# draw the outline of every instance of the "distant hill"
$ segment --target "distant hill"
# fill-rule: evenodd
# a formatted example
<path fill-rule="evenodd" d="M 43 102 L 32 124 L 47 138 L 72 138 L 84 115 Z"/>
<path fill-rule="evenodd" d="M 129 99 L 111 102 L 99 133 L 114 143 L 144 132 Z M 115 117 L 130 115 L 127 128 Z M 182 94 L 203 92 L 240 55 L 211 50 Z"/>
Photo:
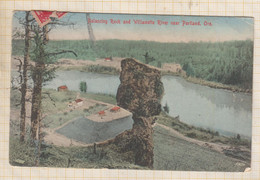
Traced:
<path fill-rule="evenodd" d="M 249 40 L 241 41 L 214 42 L 201 42 L 179 43 L 167 43 L 144 41 L 107 40 L 103 40 L 97 41 L 95 47 L 91 48 L 89 40 L 65 40 L 63 41 L 50 41 L 46 47 L 49 51 L 58 49 L 67 50 L 72 50 L 76 52 L 78 56 L 76 59 L 87 60 L 95 60 L 96 58 L 117 57 L 133 57 L 145 63 L 145 54 L 148 53 L 149 57 L 153 58 L 153 61 L 149 64 L 156 66 L 166 63 L 176 63 L 181 64 L 182 68 L 186 71 L 188 75 L 207 80 L 219 82 L 226 84 L 236 85 L 243 88 L 252 89 L 253 54 L 253 41 Z M 13 40 L 12 48 L 12 55 L 23 55 L 23 40 Z M 75 57 L 70 54 L 65 54 L 57 57 L 57 59 L 62 58 L 66 58 L 75 59 Z"/>

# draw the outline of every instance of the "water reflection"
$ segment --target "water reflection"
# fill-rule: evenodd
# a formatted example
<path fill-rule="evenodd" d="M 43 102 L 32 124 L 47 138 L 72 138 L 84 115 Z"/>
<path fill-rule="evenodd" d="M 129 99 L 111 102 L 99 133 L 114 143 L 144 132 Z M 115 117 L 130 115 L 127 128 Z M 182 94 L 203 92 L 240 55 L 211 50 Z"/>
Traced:
<path fill-rule="evenodd" d="M 233 93 L 225 90 L 219 89 L 215 89 L 187 82 L 183 79 L 179 77 L 165 76 L 164 75 L 163 80 L 165 90 L 165 94 L 163 98 L 163 106 L 166 102 L 169 106 L 170 110 L 170 116 L 175 116 L 179 115 L 182 121 L 192 125 L 211 129 L 219 131 L 222 134 L 228 135 L 235 134 L 240 134 L 251 138 L 251 126 L 252 114 L 251 116 L 252 108 L 252 96 L 247 94 L 239 93 Z"/>
<path fill-rule="evenodd" d="M 217 106 L 221 108 L 232 107 L 238 110 L 244 110 L 251 111 L 252 109 L 252 97 L 250 94 L 246 94 L 228 91 L 228 90 L 209 88 L 211 87 L 202 86 L 197 84 L 193 84 L 186 81 L 179 77 L 176 77 L 176 81 L 186 90 L 189 91 L 193 91 L 202 98 L 206 98 Z M 168 80 L 172 78 L 172 76 L 165 76 L 164 75 L 163 80 L 169 79 Z M 225 91 L 225 93 L 222 92 Z"/>

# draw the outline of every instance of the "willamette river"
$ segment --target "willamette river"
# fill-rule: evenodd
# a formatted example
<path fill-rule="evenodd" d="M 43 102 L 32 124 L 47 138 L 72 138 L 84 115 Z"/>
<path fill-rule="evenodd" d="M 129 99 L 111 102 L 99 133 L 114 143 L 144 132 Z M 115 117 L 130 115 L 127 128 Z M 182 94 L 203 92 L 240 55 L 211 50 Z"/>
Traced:
<path fill-rule="evenodd" d="M 163 76 L 162 81 L 164 85 L 165 93 L 162 101 L 162 105 L 168 104 L 170 112 L 169 113 L 171 117 L 179 116 L 181 121 L 194 126 L 199 127 L 208 128 L 217 131 L 221 134 L 226 135 L 232 135 L 239 134 L 247 137 L 251 137 L 252 127 L 252 95 L 241 93 L 234 93 L 230 91 L 219 89 L 215 89 L 187 82 L 180 77 L 170 76 Z M 87 90 L 88 92 L 109 94 L 116 95 L 117 89 L 120 83 L 119 76 L 75 71 L 57 71 L 57 77 L 47 84 L 44 88 L 50 88 L 57 89 L 58 86 L 65 85 L 71 90 L 79 91 L 79 84 L 82 80 L 87 82 Z"/>

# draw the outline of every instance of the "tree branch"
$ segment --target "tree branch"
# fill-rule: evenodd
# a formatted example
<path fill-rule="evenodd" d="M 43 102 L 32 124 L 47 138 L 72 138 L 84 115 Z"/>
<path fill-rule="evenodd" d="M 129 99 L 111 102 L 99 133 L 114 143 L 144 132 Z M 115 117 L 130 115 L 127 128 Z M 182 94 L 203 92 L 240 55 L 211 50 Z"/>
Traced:
<path fill-rule="evenodd" d="M 22 69 L 22 64 L 23 64 L 21 59 L 19 58 L 14 58 L 14 59 L 19 61 L 20 64 L 18 66 L 17 64 L 19 76 L 20 78 L 20 82 L 18 83 L 22 84 L 23 80 Z"/>
<path fill-rule="evenodd" d="M 50 99 L 53 103 L 53 104 L 56 108 L 55 100 L 50 96 L 50 93 L 46 92 L 42 92 L 42 94 L 46 94 Z"/>

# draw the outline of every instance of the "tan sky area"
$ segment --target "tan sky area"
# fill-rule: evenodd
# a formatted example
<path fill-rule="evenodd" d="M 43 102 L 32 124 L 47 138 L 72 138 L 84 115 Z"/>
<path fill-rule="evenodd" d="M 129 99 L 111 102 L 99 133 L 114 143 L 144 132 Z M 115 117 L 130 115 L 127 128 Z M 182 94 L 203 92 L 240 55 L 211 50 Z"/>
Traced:
<path fill-rule="evenodd" d="M 202 41 L 210 41 L 214 42 L 216 41 L 239 40 L 243 40 L 251 38 L 246 34 L 240 34 L 238 37 L 235 33 L 224 32 L 219 35 L 213 31 L 205 35 L 201 34 L 199 35 L 194 33 L 180 34 L 172 32 L 170 33 L 163 33 L 159 34 L 155 31 L 156 32 L 150 31 L 145 32 L 143 31 L 138 31 L 135 33 L 118 30 L 109 31 L 108 29 L 98 30 L 94 31 L 94 33 L 96 40 L 112 39 L 131 40 L 145 40 L 149 41 L 168 42 L 179 42 Z M 50 37 L 50 39 L 55 40 L 81 40 L 88 39 L 89 37 L 87 29 L 82 31 L 82 29 L 80 30 L 66 30 L 51 32 Z"/>

